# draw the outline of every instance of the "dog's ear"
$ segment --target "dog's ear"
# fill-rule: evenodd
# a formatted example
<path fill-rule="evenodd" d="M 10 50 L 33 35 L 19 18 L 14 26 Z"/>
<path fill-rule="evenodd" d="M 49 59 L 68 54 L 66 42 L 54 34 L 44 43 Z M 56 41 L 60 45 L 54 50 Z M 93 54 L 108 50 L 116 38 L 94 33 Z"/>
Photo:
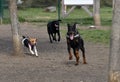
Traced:
<path fill-rule="evenodd" d="M 67 24 L 68 30 L 69 32 L 70 30 L 70 24 L 69 23 Z"/>
<path fill-rule="evenodd" d="M 76 23 L 74 23 L 73 27 L 76 29 Z"/>
<path fill-rule="evenodd" d="M 26 36 L 26 38 L 31 38 L 28 36 Z"/>
<path fill-rule="evenodd" d="M 36 40 L 35 38 L 36 42 L 38 41 L 37 37 Z"/>
<path fill-rule="evenodd" d="M 74 23 L 73 27 L 76 32 L 76 24 L 78 23 Z"/>

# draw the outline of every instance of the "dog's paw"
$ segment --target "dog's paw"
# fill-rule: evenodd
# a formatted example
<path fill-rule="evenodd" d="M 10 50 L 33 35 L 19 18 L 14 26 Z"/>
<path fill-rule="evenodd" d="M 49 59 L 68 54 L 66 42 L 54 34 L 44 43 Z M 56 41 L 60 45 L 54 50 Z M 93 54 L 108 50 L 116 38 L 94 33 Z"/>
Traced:
<path fill-rule="evenodd" d="M 83 64 L 87 64 L 87 62 L 83 62 Z"/>
<path fill-rule="evenodd" d="M 69 56 L 69 60 L 72 60 L 74 58 L 71 56 Z"/>
<path fill-rule="evenodd" d="M 74 64 L 76 65 L 76 66 L 80 64 L 78 62 Z"/>
<path fill-rule="evenodd" d="M 60 39 L 58 39 L 58 42 L 60 42 Z"/>
<path fill-rule="evenodd" d="M 38 56 L 38 54 L 34 54 L 36 55 L 37 58 Z"/>
<path fill-rule="evenodd" d="M 35 56 L 38 57 L 38 55 Z"/>
<path fill-rule="evenodd" d="M 52 39 L 50 42 L 51 43 L 53 43 Z"/>

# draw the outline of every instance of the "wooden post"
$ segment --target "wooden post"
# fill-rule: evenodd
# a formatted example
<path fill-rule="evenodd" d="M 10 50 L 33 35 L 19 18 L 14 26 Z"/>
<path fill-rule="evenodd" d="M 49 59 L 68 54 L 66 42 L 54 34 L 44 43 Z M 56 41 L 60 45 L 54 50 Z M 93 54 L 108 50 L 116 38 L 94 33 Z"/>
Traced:
<path fill-rule="evenodd" d="M 20 27 L 18 21 L 17 13 L 17 9 L 16 0 L 10 0 L 9 3 L 10 1 L 9 7 L 10 11 L 11 25 L 12 34 L 13 40 L 13 55 L 18 55 L 16 56 L 20 55 L 19 56 L 23 55 L 22 52 L 21 43 L 19 33 Z"/>
<path fill-rule="evenodd" d="M 66 13 L 66 8 L 64 4 L 64 0 L 62 0 L 61 4 L 62 2 L 62 16 L 64 19 L 64 17 Z"/>
<path fill-rule="evenodd" d="M 113 9 L 114 7 L 113 12 L 112 26 L 111 30 L 112 30 L 111 34 L 110 47 L 110 51 L 109 66 L 109 82 L 120 82 L 120 0 L 114 0 L 114 5 Z"/>
<path fill-rule="evenodd" d="M 100 26 L 101 25 L 100 16 L 100 0 L 94 0 L 93 9 L 93 13 L 95 26 Z"/>

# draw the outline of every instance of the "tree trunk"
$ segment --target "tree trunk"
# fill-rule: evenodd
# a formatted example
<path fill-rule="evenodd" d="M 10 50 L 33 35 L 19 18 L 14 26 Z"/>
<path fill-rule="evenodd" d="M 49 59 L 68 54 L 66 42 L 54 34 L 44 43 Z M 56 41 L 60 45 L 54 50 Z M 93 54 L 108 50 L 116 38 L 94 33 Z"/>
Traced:
<path fill-rule="evenodd" d="M 109 82 L 120 82 L 120 0 L 114 0 L 114 5 L 113 9 L 114 7 L 113 12 L 113 19 L 112 24 L 113 22 L 112 26 L 111 39 L 110 52 L 110 56 L 109 63 L 110 61 L 109 68 Z"/>
<path fill-rule="evenodd" d="M 9 3 L 10 1 L 9 7 L 10 11 L 11 25 L 12 34 L 13 40 L 13 55 L 20 55 L 18 56 L 22 55 L 22 51 L 20 37 L 19 32 L 20 28 L 19 30 L 20 27 L 18 22 L 17 11 L 16 0 L 10 0 Z"/>
<path fill-rule="evenodd" d="M 94 0 L 94 2 L 93 9 L 94 7 L 93 12 L 94 20 L 95 26 L 100 26 L 101 25 L 100 16 L 100 0 Z"/>

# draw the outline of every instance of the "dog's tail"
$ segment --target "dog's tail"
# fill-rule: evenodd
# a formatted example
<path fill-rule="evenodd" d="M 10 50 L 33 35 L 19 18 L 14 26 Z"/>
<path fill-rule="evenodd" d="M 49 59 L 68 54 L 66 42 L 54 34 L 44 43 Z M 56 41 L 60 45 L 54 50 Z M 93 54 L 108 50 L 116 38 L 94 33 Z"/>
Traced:
<path fill-rule="evenodd" d="M 59 19 L 57 20 L 61 22 L 63 20 Z"/>
<path fill-rule="evenodd" d="M 27 37 L 23 36 L 21 37 L 25 38 Z"/>

